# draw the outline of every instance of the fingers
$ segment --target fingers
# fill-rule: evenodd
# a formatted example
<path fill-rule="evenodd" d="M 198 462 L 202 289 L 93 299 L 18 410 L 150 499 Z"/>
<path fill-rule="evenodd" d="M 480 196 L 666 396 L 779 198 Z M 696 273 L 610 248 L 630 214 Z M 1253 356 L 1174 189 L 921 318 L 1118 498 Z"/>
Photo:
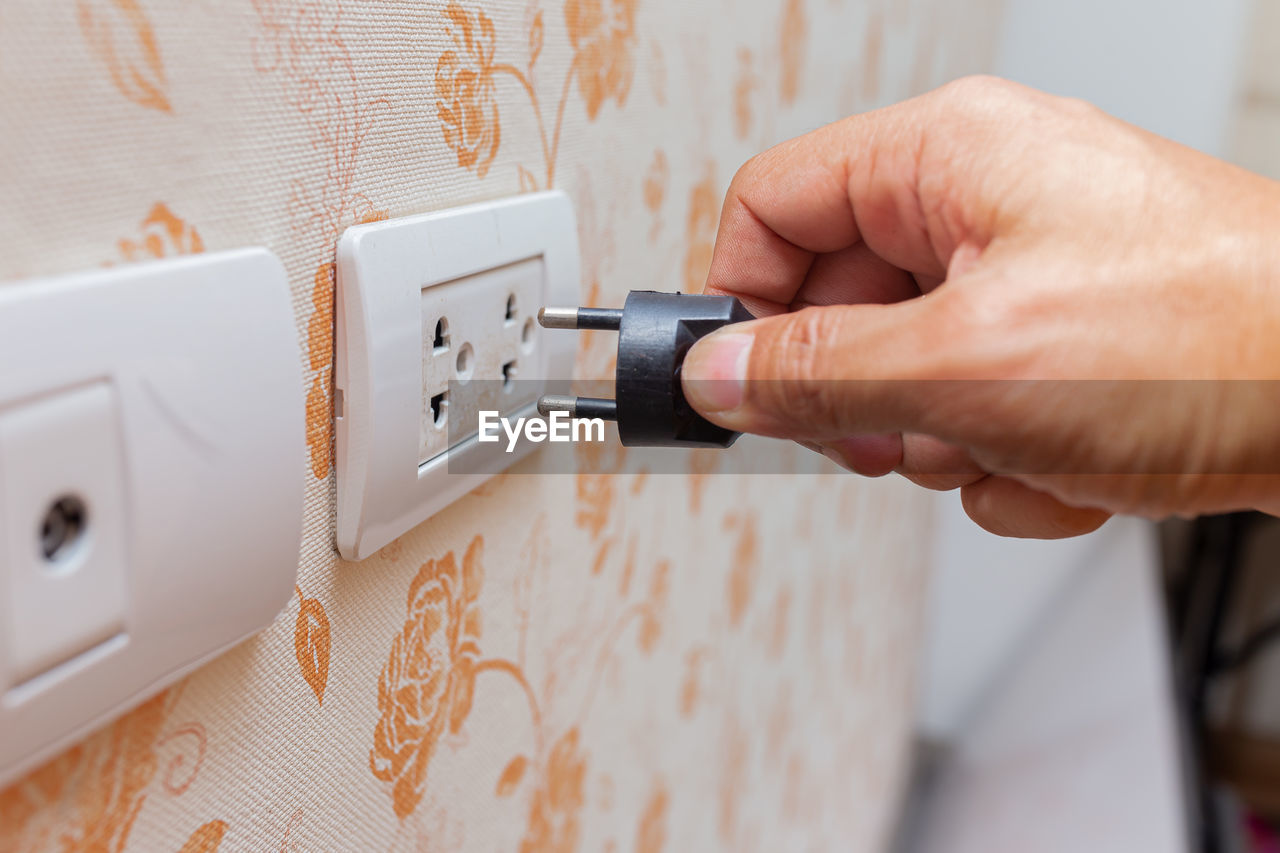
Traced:
<path fill-rule="evenodd" d="M 888 433 L 856 436 L 815 445 L 819 452 L 851 471 L 867 477 L 877 477 L 896 471 L 919 486 L 937 491 L 951 491 L 979 480 L 988 475 L 964 449 L 927 435 Z"/>
<path fill-rule="evenodd" d="M 810 446 L 848 469 L 865 476 L 881 476 L 894 468 L 918 484 L 940 491 L 961 489 L 962 503 L 971 519 L 989 532 L 1006 537 L 1044 539 L 1068 538 L 1093 532 L 1111 516 L 1105 511 L 1067 505 L 1051 495 L 1005 477 L 988 475 L 975 465 L 964 451 L 927 436 L 867 435 Z"/>
<path fill-rule="evenodd" d="M 727 191 L 706 290 L 736 295 L 758 314 L 778 313 L 792 303 L 806 278 L 816 255 L 840 252 L 863 242 L 858 220 L 863 206 L 881 219 L 888 215 L 913 226 L 913 266 L 935 272 L 943 269 L 919 223 L 923 219 L 916 208 L 912 153 L 919 148 L 917 137 L 928 123 L 905 121 L 897 115 L 912 108 L 903 106 L 848 119 L 778 146 L 752 159 L 740 169 Z M 859 197 L 851 195 L 855 187 L 861 190 Z"/>
<path fill-rule="evenodd" d="M 981 163 L 989 162 L 988 150 L 998 129 L 984 117 L 1000 111 L 980 109 L 985 102 L 1018 97 L 1012 84 L 989 80 L 966 80 L 913 100 L 836 123 L 777 146 L 752 159 L 739 170 L 726 195 L 706 290 L 738 296 L 758 317 L 779 313 L 791 305 L 809 276 L 816 255 L 839 253 L 861 243 L 888 265 L 935 281 L 944 278 L 954 248 L 967 240 L 983 246 L 988 235 L 966 233 L 966 225 L 988 221 Z M 881 282 L 874 275 L 859 283 L 874 291 Z M 869 294 L 846 299 L 851 302 L 876 301 Z"/>
<path fill-rule="evenodd" d="M 989 476 L 963 487 L 961 491 L 962 504 L 972 520 L 989 532 L 1006 537 L 1042 539 L 1058 539 L 1084 535 L 1098 529 L 1110 518 L 1110 514 L 1102 510 L 1068 506 L 1051 496 L 1005 477 Z"/>
<path fill-rule="evenodd" d="M 732 326 L 701 339 L 690 351 L 681 370 L 684 390 L 689 403 L 708 419 L 733 430 L 794 439 L 827 442 L 870 433 L 917 432 L 939 435 L 933 424 L 962 401 L 941 394 L 944 384 L 919 381 L 942 377 L 959 364 L 959 322 L 950 322 L 946 295 L 938 295 L 894 305 L 837 306 L 813 308 Z"/>
<path fill-rule="evenodd" d="M 858 243 L 846 249 L 817 256 L 796 293 L 789 307 L 793 311 L 804 307 L 848 304 L 887 304 L 899 302 L 921 295 L 922 290 L 913 276 L 881 259 L 864 243 Z"/>
<path fill-rule="evenodd" d="M 987 472 L 977 464 L 966 450 L 928 435 L 911 434 L 904 436 L 903 459 L 897 471 L 919 486 L 937 491 L 949 491 L 969 485 L 987 476 Z"/>
<path fill-rule="evenodd" d="M 897 470 L 903 458 L 903 437 L 895 433 L 856 436 L 827 442 L 820 446 L 820 452 L 836 463 L 865 477 L 880 477 Z"/>

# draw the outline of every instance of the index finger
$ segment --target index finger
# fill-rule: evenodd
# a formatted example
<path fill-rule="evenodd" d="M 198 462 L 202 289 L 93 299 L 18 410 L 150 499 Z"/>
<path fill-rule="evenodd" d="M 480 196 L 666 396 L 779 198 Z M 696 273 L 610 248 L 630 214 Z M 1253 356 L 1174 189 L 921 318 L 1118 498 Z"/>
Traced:
<path fill-rule="evenodd" d="M 939 256 L 919 190 L 921 161 L 931 132 L 934 96 L 926 96 L 881 110 L 849 118 L 776 146 L 751 160 L 738 171 L 726 195 L 706 290 L 737 296 L 758 316 L 785 312 L 806 280 L 817 255 L 838 252 L 863 242 L 882 263 L 864 263 L 850 273 L 862 276 L 867 293 L 885 290 L 875 278 L 907 272 L 934 277 L 946 276 L 947 259 Z"/>

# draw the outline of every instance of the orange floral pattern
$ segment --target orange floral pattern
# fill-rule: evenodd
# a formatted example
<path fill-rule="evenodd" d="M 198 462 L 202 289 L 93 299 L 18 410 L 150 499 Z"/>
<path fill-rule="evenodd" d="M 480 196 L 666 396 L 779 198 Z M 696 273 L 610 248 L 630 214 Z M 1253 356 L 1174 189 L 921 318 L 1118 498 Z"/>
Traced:
<path fill-rule="evenodd" d="M 483 538 L 475 537 L 459 565 L 452 551 L 423 565 L 409 587 L 408 615 L 400 634 L 396 636 L 378 683 L 378 706 L 381 715 L 374 732 L 374 746 L 370 754 L 370 766 L 376 778 L 391 784 L 395 812 L 402 820 L 414 810 L 424 795 L 428 766 L 444 732 L 458 733 L 471 709 L 482 619 L 477 602 L 483 580 L 482 556 Z"/>
<path fill-rule="evenodd" d="M 649 235 L 650 243 L 657 240 L 661 227 L 661 209 L 665 198 L 670 175 L 670 168 L 666 154 L 660 149 L 655 151 L 653 159 L 643 179 L 642 190 L 644 203 L 652 218 L 652 223 Z"/>
<path fill-rule="evenodd" d="M 581 813 L 585 801 L 584 788 L 586 761 L 579 748 L 579 734 L 577 728 L 571 728 L 554 744 L 547 762 L 545 775 L 534 794 L 530 806 L 528 827 L 520 846 L 520 853 L 572 853 L 577 850 L 581 831 Z"/>
<path fill-rule="evenodd" d="M 335 284 L 336 264 L 324 261 L 316 270 L 311 291 L 312 313 L 308 323 L 308 358 L 310 367 L 315 373 L 307 397 L 307 426 L 306 435 L 312 473 L 318 480 L 327 477 L 330 469 L 331 455 L 330 451 L 333 341 L 336 288 Z"/>
<path fill-rule="evenodd" d="M 215 853 L 220 847 L 224 835 L 227 829 L 226 821 L 216 820 L 207 823 L 198 828 L 189 838 L 180 849 L 178 853 Z"/>
<path fill-rule="evenodd" d="M 643 652 L 652 653 L 657 644 L 661 630 L 661 619 L 666 606 L 669 588 L 668 579 L 671 563 L 667 560 L 661 560 L 655 568 L 651 579 L 648 605 L 643 614 L 638 636 L 639 646 Z"/>
<path fill-rule="evenodd" d="M 732 561 L 726 584 L 726 599 L 728 603 L 730 625 L 736 627 L 741 623 L 750 602 L 758 568 L 758 550 L 756 532 L 757 519 L 750 516 L 744 518 L 734 515 L 726 519 L 725 528 L 729 530 L 737 529 L 737 538 L 733 550 Z"/>
<path fill-rule="evenodd" d="M 343 837 L 387 849 L 556 851 L 763 850 L 809 846 L 865 851 L 890 806 L 885 767 L 896 760 L 913 626 L 907 601 L 920 593 L 919 545 L 895 519 L 918 517 L 890 485 L 735 481 L 712 474 L 736 469 L 731 453 L 690 455 L 683 474 L 639 470 L 638 456 L 611 442 L 579 454 L 577 479 L 501 476 L 359 566 L 345 565 L 331 552 L 335 243 L 347 226 L 390 214 L 411 215 L 519 190 L 566 189 L 581 224 L 583 304 L 617 305 L 629 288 L 701 289 L 712 249 L 726 172 L 759 147 L 868 104 L 904 97 L 909 86 L 982 66 L 954 7 L 943 0 L 776 0 L 732 8 L 635 0 L 449 0 L 417 5 L 378 0 L 250 0 L 249 20 L 200 3 L 181 15 L 158 0 L 67 0 L 1 12 L 0 49 L 22 57 L 31 22 L 50 36 L 48 51 L 11 68 L 9 162 L 66 162 L 65 180 L 36 187 L 40 168 L 21 174 L 1 230 L 22 237 L 0 276 L 52 273 L 95 244 L 116 264 L 252 243 L 269 246 L 286 264 L 302 343 L 307 393 L 307 520 L 297 590 L 272 629 L 189 677 L 180 706 L 201 709 L 200 720 L 174 718 L 175 697 L 142 706 L 0 792 L 0 850 L 311 850 Z M 611 375 L 616 336 L 579 335 L 577 376 Z M 82 89 L 35 115 L 20 108 L 51 83 Z M 774 571 L 787 536 L 802 544 L 785 579 Z M 221 153 L 233 154 L 237 169 L 201 169 Z M 45 228 L 72 209 L 67 229 Z"/>
<path fill-rule="evenodd" d="M 545 176 L 541 188 L 554 187 L 563 123 L 571 85 L 576 78 L 588 119 L 595 120 L 604 102 L 610 99 L 623 106 L 632 84 L 636 0 L 566 0 L 563 14 L 575 57 L 566 76 L 550 133 L 543 115 L 540 96 L 534 84 L 534 68 L 544 49 L 545 27 L 541 10 L 533 6 L 527 19 L 528 35 L 527 63 L 523 68 L 496 59 L 497 31 L 492 19 L 481 10 L 469 10 L 452 0 L 444 12 L 453 47 L 438 58 L 435 79 L 437 111 L 446 144 L 455 152 L 459 167 L 474 170 L 481 179 L 487 175 L 499 152 L 502 122 L 498 104 L 497 76 L 505 75 L 518 82 L 527 95 L 535 115 L 544 158 Z M 523 165 L 516 165 L 521 192 L 539 190 L 539 179 Z"/>
<path fill-rule="evenodd" d="M 733 841 L 738 832 L 739 805 L 746 789 L 750 741 L 737 716 L 730 716 L 723 729 L 719 792 L 718 828 L 721 838 L 727 842 Z"/>
<path fill-rule="evenodd" d="M 171 112 L 172 108 L 167 92 L 168 84 L 156 34 L 148 16 L 137 0 L 76 0 L 77 17 L 82 36 L 93 54 L 105 67 L 114 86 L 124 97 L 138 105 L 163 112 Z"/>
<path fill-rule="evenodd" d="M 634 59 L 636 0 L 566 0 L 564 8 L 565 22 L 574 51 L 578 85 L 589 118 L 595 119 L 606 100 L 613 99 L 621 108 L 625 103 L 632 83 Z"/>
<path fill-rule="evenodd" d="M 0 850 L 53 848 L 116 853 L 126 849 L 136 820 L 161 769 L 163 745 L 173 737 L 163 733 L 180 687 L 156 695 L 85 742 L 74 747 L 0 792 Z M 174 786 L 166 777 L 164 786 L 173 795 L 180 795 L 191 782 Z M 192 779 L 198 771 L 204 747 L 201 742 L 200 753 L 188 774 Z M 185 759 L 179 755 L 170 762 L 171 771 L 183 766 Z M 173 734 L 178 735 L 194 727 L 190 723 Z"/>
<path fill-rule="evenodd" d="M 260 32 L 254 44 L 256 69 L 263 73 L 280 73 L 288 84 L 290 102 L 305 122 L 314 148 L 326 154 L 324 179 L 316 185 L 299 180 L 292 181 L 289 210 L 295 231 L 316 240 L 320 259 L 314 264 L 310 295 L 312 313 L 308 323 L 308 358 L 312 374 L 306 400 L 306 436 L 311 474 L 317 479 L 326 479 L 332 469 L 333 401 L 333 356 L 335 281 L 334 256 L 336 239 L 347 226 L 387 218 L 356 185 L 356 167 L 375 116 L 390 106 L 385 99 L 365 97 L 360 88 L 352 57 L 341 31 L 341 4 L 333 4 L 333 18 L 329 7 L 314 0 L 251 0 L 259 19 Z"/>
<path fill-rule="evenodd" d="M 157 202 L 140 224 L 140 236 L 136 238 L 125 238 L 118 241 L 118 251 L 125 262 L 134 262 L 204 252 L 204 243 L 198 231 L 179 217 L 164 202 Z"/>
<path fill-rule="evenodd" d="M 738 55 L 738 70 L 734 86 L 733 110 L 735 135 L 741 140 L 745 140 L 750 133 L 752 121 L 752 97 L 758 85 L 758 81 L 754 72 L 752 52 L 746 48 L 741 48 Z"/>
<path fill-rule="evenodd" d="M 661 853 L 665 845 L 668 796 L 665 786 L 659 781 L 655 785 L 638 825 L 634 847 L 635 853 Z"/>
<path fill-rule="evenodd" d="M 694 649 L 686 653 L 685 657 L 684 676 L 681 684 L 679 698 L 679 713 L 686 718 L 691 718 L 697 709 L 701 693 L 700 678 L 700 671 L 705 653 L 703 649 Z"/>
<path fill-rule="evenodd" d="M 304 598 L 300 588 L 295 587 L 299 602 L 299 610 L 295 625 L 295 655 L 304 678 L 314 693 L 318 704 L 322 705 L 329 672 L 331 633 L 328 617 L 321 602 L 314 598 Z"/>
<path fill-rule="evenodd" d="M 57 800 L 66 788 L 76 785 L 74 820 L 62 828 L 45 828 L 51 833 L 56 831 L 61 841 L 70 848 L 112 851 L 122 850 L 128 840 L 133 821 L 146 796 L 145 790 L 159 768 L 153 745 L 166 720 L 165 695 L 161 694 L 117 722 L 105 736 L 100 736 L 90 747 L 76 747 L 34 773 L 24 782 L 5 791 L 0 800 L 0 847 L 16 849 L 22 846 L 16 834 L 6 839 L 4 833 L 21 833 L 45 801 Z M 53 838 L 45 838 L 30 845 L 37 846 Z"/>
<path fill-rule="evenodd" d="M 781 72 L 779 78 L 779 92 L 782 103 L 787 106 L 794 104 L 800 92 L 802 69 L 806 51 L 807 23 L 804 5 L 804 0 L 785 0 L 783 16 L 779 30 L 780 44 Z"/>
<path fill-rule="evenodd" d="M 869 104 L 875 100 L 880 92 L 881 65 L 883 60 L 885 35 L 883 14 L 875 10 L 868 21 L 866 40 L 863 52 L 862 89 L 861 95 L 864 102 Z"/>
<path fill-rule="evenodd" d="M 483 12 L 468 12 L 452 1 L 445 10 L 454 49 L 444 52 L 438 60 L 435 75 L 437 110 L 446 142 L 456 152 L 458 166 L 474 170 L 483 178 L 496 157 L 500 142 L 500 120 L 494 78 L 494 62 L 496 35 L 493 21 Z"/>
<path fill-rule="evenodd" d="M 686 293 L 700 293 L 706 281 L 707 274 L 710 268 L 716 231 L 719 219 L 721 197 L 717 190 L 713 166 L 708 164 L 701 180 L 690 189 L 686 233 L 687 245 L 684 264 L 684 288 Z"/>

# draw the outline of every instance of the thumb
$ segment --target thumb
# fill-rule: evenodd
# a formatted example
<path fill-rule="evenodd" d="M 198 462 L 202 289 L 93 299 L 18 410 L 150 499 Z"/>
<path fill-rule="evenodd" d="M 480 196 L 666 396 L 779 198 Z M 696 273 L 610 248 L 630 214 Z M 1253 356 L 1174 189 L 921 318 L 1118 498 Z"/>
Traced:
<path fill-rule="evenodd" d="M 694 409 L 711 421 L 737 431 L 808 441 L 827 441 L 867 433 L 909 431 L 930 432 L 948 401 L 936 393 L 949 384 L 928 381 L 956 374 L 956 357 L 944 351 L 957 330 L 957 324 L 948 319 L 941 290 L 933 295 L 890 305 L 849 305 L 817 307 L 725 327 L 695 343 L 683 363 L 682 380 L 685 396 Z"/>

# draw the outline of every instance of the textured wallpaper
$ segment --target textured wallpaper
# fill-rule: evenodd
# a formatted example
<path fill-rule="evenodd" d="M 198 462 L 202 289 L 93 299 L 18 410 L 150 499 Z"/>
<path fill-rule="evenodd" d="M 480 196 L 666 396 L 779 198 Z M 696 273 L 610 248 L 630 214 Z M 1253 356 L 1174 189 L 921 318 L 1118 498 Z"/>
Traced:
<path fill-rule="evenodd" d="M 628 289 L 698 289 L 709 262 L 722 194 L 739 163 L 774 142 L 987 65 L 998 0 L 50 0 L 8 0 L 0 6 L 0 277 L 6 280 L 210 250 L 265 244 L 283 258 L 290 275 L 307 383 L 308 505 L 296 596 L 271 627 L 0 793 L 0 850 L 513 850 L 528 851 L 876 850 L 884 839 L 903 774 L 930 501 L 900 483 L 843 476 L 795 448 L 794 475 L 735 475 L 735 452 L 687 454 L 687 474 L 609 474 L 626 460 L 622 447 L 584 446 L 582 474 L 539 474 L 535 456 L 358 565 L 340 562 L 333 548 L 331 381 L 335 238 L 349 225 L 555 186 L 573 198 L 581 226 L 584 304 L 619 305 Z M 582 335 L 578 375 L 609 376 L 612 338 Z"/>

